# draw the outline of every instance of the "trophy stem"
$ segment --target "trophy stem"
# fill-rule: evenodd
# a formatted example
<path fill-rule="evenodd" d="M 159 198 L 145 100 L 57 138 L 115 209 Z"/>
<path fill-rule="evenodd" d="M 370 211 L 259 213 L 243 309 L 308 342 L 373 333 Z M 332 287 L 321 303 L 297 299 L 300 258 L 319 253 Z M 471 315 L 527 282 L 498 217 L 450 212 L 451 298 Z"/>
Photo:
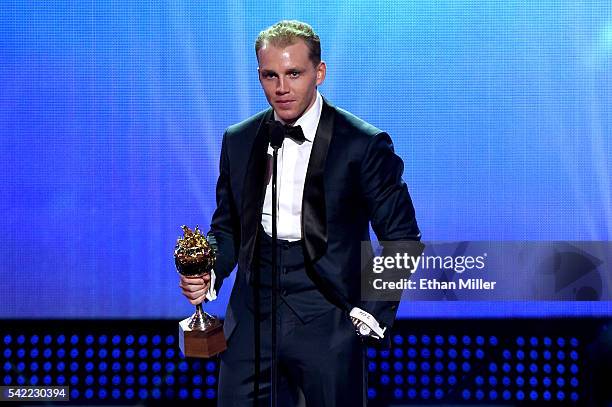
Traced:
<path fill-rule="evenodd" d="M 192 316 L 190 320 L 188 325 L 191 330 L 204 330 L 210 325 L 210 321 L 213 319 L 210 315 L 203 311 L 202 304 L 197 304 L 195 313 Z"/>

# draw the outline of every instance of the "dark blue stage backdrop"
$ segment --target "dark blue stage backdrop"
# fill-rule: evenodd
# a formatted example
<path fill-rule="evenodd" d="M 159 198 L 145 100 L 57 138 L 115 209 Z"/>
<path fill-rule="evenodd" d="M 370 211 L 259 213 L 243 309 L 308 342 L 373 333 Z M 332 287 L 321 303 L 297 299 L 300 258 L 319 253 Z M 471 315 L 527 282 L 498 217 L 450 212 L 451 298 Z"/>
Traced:
<path fill-rule="evenodd" d="M 217 2 L 195 1 L 1 1 L 0 6 L 0 258 L 0 318 L 183 318 L 193 309 L 179 293 L 171 252 L 182 224 L 208 226 L 215 204 L 214 194 L 221 137 L 225 127 L 267 107 L 257 79 L 253 40 L 262 28 L 286 17 L 309 21 L 320 34 L 329 76 L 320 91 L 334 102 L 390 133 L 405 164 L 404 179 L 409 185 L 425 240 L 610 240 L 612 234 L 612 4 L 607 0 L 585 2 L 564 0 L 521 1 L 312 1 L 307 3 L 242 1 Z M 506 317 L 515 316 L 612 315 L 611 302 L 403 302 L 401 317 Z M 230 284 L 208 310 L 223 315 Z"/>

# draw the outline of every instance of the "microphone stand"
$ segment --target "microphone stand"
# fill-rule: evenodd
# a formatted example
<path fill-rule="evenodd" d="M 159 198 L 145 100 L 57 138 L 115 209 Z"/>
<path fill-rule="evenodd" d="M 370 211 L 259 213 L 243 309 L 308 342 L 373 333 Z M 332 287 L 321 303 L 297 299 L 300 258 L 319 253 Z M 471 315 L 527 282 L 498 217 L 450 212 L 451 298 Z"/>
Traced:
<path fill-rule="evenodd" d="M 277 407 L 278 403 L 278 366 L 277 331 L 277 323 L 278 315 L 277 311 L 279 286 L 277 266 L 277 205 L 278 201 L 277 190 L 277 175 L 278 149 L 282 146 L 285 135 L 284 128 L 280 125 L 275 123 L 271 132 L 270 144 L 273 149 L 272 193 L 272 243 L 271 247 L 272 259 L 272 274 L 271 317 L 271 346 L 272 350 L 271 361 L 271 407 Z"/>

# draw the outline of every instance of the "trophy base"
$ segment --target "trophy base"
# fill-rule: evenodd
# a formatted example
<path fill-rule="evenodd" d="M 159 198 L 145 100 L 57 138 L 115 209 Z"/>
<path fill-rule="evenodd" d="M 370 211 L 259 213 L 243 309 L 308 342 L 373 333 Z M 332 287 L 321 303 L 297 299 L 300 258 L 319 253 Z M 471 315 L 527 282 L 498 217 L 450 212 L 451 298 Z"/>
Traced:
<path fill-rule="evenodd" d="M 218 319 L 214 319 L 211 325 L 204 330 L 194 330 L 189 328 L 189 324 L 192 318 L 191 316 L 179 322 L 179 348 L 186 357 L 209 358 L 214 356 L 224 351 L 227 347 L 223 331 L 223 325 Z"/>

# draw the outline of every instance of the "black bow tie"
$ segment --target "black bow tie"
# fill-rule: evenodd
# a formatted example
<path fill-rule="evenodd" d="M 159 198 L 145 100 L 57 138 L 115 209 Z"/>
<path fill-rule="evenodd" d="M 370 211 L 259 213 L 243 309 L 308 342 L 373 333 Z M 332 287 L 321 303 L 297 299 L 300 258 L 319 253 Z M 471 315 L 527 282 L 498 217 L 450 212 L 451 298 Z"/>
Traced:
<path fill-rule="evenodd" d="M 306 139 L 302 130 L 301 126 L 292 126 L 286 125 L 284 126 L 285 130 L 285 136 L 292 139 L 293 140 L 298 143 L 302 143 L 307 140 Z"/>

